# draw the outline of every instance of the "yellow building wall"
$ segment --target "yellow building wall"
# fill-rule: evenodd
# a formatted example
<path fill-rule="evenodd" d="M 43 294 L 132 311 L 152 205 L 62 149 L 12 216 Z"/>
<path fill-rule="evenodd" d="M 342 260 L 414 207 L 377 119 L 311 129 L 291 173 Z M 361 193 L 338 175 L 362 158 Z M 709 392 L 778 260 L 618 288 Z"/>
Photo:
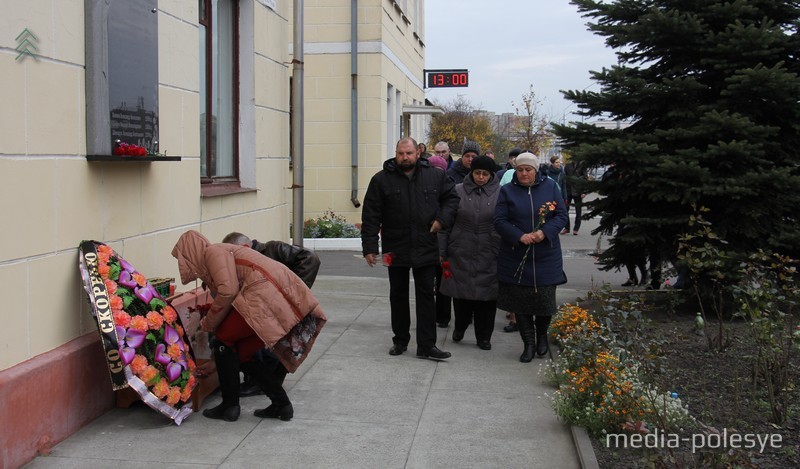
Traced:
<path fill-rule="evenodd" d="M 351 14 L 349 0 L 312 0 L 305 2 L 304 97 L 305 134 L 304 175 L 304 219 L 318 218 L 330 210 L 354 223 L 361 222 L 361 208 L 351 203 L 352 179 L 351 148 L 351 58 L 350 54 Z M 424 103 L 423 77 L 424 46 L 414 34 L 416 2 L 420 2 L 420 11 L 424 11 L 422 0 L 408 0 L 408 10 L 404 16 L 392 0 L 365 0 L 358 2 L 358 143 L 357 199 L 361 203 L 371 177 L 380 170 L 395 142 L 387 142 L 387 89 L 390 84 L 400 91 L 399 110 L 404 105 Z M 394 120 L 399 136 L 399 122 L 396 116 Z"/>
<path fill-rule="evenodd" d="M 240 154 L 253 160 L 255 188 L 253 192 L 202 198 L 200 189 L 198 4 L 196 0 L 158 1 L 159 67 L 159 149 L 182 159 L 178 162 L 87 162 L 86 157 L 86 122 L 84 1 L 5 0 L 0 25 L 0 103 L 0 188 L 0 292 L 4 303 L 0 311 L 0 370 L 6 369 L 97 329 L 89 310 L 78 269 L 78 244 L 84 239 L 104 240 L 147 277 L 178 277 L 177 263 L 170 253 L 179 235 L 195 228 L 217 243 L 228 231 L 241 231 L 261 240 L 289 238 L 290 173 L 289 168 L 289 73 L 287 49 L 289 2 L 277 1 L 277 13 L 256 0 L 241 0 L 242 10 L 250 13 L 239 21 L 250 22 L 252 57 L 245 58 L 250 67 L 239 71 L 253 83 L 251 108 L 252 122 L 247 122 L 248 133 L 240 136 Z M 38 37 L 36 57 L 17 60 L 15 39 L 26 27 Z"/>

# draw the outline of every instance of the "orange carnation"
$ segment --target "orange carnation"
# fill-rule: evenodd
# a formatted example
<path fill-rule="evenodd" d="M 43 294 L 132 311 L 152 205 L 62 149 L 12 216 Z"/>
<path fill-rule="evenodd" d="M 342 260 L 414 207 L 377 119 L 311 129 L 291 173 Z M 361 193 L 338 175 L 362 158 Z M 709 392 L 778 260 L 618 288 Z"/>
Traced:
<path fill-rule="evenodd" d="M 109 275 L 110 271 L 110 267 L 106 264 L 99 264 L 98 266 L 98 270 L 103 279 L 107 279 Z"/>
<path fill-rule="evenodd" d="M 131 320 L 131 316 L 127 313 L 123 311 L 112 310 L 113 312 L 113 318 L 116 325 L 126 328 L 130 327 Z"/>
<path fill-rule="evenodd" d="M 148 323 L 146 318 L 142 316 L 136 316 L 132 317 L 130 327 L 135 329 L 141 332 L 146 332 L 148 329 Z"/>
<path fill-rule="evenodd" d="M 111 309 L 114 310 L 122 310 L 124 306 L 124 302 L 123 302 L 122 298 L 116 295 L 112 294 L 111 296 L 110 294 L 110 301 Z"/>
<path fill-rule="evenodd" d="M 176 386 L 172 386 L 169 390 L 166 401 L 168 404 L 173 406 L 179 402 L 181 396 L 181 392 L 180 388 Z"/>
<path fill-rule="evenodd" d="M 160 399 L 166 397 L 169 392 L 169 386 L 165 378 L 161 378 L 155 385 L 152 389 L 153 394 Z"/>
<path fill-rule="evenodd" d="M 104 282 L 107 290 L 109 294 L 115 294 L 117 290 L 117 283 L 110 279 L 105 279 Z"/>
<path fill-rule="evenodd" d="M 140 377 L 147 367 L 148 363 L 147 358 L 142 355 L 136 354 L 134 358 L 131 363 L 131 369 L 134 374 Z"/>
<path fill-rule="evenodd" d="M 194 361 L 195 360 L 193 360 L 187 356 L 186 359 L 189 371 L 194 372 L 196 365 Z M 193 379 L 193 375 L 192 374 L 192 378 L 189 379 Z"/>
<path fill-rule="evenodd" d="M 159 378 L 159 372 L 153 365 L 148 365 L 143 371 L 139 378 L 147 384 L 149 385 Z"/>
<path fill-rule="evenodd" d="M 110 255 L 102 252 L 98 252 L 98 258 L 101 264 L 109 264 L 110 260 Z"/>
<path fill-rule="evenodd" d="M 176 321 L 178 315 L 174 308 L 168 305 L 161 310 L 161 311 L 167 323 L 171 325 Z M 179 330 L 179 334 L 183 334 Z"/>
<path fill-rule="evenodd" d="M 182 350 L 180 349 L 179 345 L 175 344 L 170 344 L 167 348 L 167 353 L 174 361 L 178 361 L 182 354 Z"/>
<path fill-rule="evenodd" d="M 181 337 L 182 339 L 185 335 L 185 333 L 183 328 L 181 325 L 175 324 L 174 327 L 176 331 Z"/>
<path fill-rule="evenodd" d="M 188 402 L 191 398 L 192 394 L 192 389 L 189 385 L 185 386 L 180 396 L 180 400 L 184 402 Z"/>
<path fill-rule="evenodd" d="M 147 313 L 146 317 L 148 328 L 152 330 L 158 330 L 162 327 L 164 320 L 160 313 L 153 311 Z"/>
<path fill-rule="evenodd" d="M 133 277 L 132 278 L 140 287 L 144 287 L 145 286 L 147 282 L 146 277 L 141 274 L 137 272 L 134 272 L 131 276 Z"/>
<path fill-rule="evenodd" d="M 97 252 L 100 254 L 108 255 L 109 256 L 113 255 L 113 251 L 109 246 L 105 245 L 99 245 L 97 248 Z"/>

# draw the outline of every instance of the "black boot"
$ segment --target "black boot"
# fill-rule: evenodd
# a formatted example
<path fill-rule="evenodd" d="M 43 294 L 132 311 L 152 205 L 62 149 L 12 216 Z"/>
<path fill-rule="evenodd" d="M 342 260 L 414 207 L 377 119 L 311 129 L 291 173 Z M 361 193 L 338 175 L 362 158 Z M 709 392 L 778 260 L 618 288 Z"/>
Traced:
<path fill-rule="evenodd" d="M 524 346 L 524 350 L 520 357 L 520 362 L 526 363 L 530 362 L 534 358 L 536 346 L 536 336 L 533 316 L 531 315 L 517 314 L 517 323 Z"/>
<path fill-rule="evenodd" d="M 549 350 L 547 333 L 551 317 L 549 316 L 537 316 L 535 320 L 535 326 L 537 334 L 537 347 L 536 352 L 539 357 L 543 357 L 548 354 Z"/>
<path fill-rule="evenodd" d="M 263 389 L 265 394 L 270 398 L 272 402 L 268 407 L 254 411 L 254 415 L 261 418 L 277 418 L 283 421 L 290 421 L 293 417 L 293 407 L 282 385 L 283 380 L 286 374 L 286 368 L 280 363 L 276 368 L 272 369 L 259 360 L 242 364 L 243 369 L 250 374 L 257 384 Z"/>
<path fill-rule="evenodd" d="M 245 373 L 244 378 L 240 385 L 240 397 L 248 397 L 263 394 L 262 390 L 252 379 L 249 375 Z"/>
<path fill-rule="evenodd" d="M 222 403 L 215 407 L 203 411 L 203 415 L 208 418 L 215 419 L 220 419 L 232 422 L 237 420 L 240 414 L 239 397 L 239 361 L 235 350 L 217 341 L 214 341 L 214 358 L 220 385 L 220 389 L 222 396 Z"/>

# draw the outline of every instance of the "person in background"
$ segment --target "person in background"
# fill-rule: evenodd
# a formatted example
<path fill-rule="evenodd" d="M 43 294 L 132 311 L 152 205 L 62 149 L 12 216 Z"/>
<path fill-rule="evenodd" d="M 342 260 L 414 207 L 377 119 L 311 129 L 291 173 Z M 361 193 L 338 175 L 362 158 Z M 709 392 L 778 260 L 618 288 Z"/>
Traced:
<path fill-rule="evenodd" d="M 429 164 L 433 167 L 441 170 L 444 172 L 446 172 L 448 165 L 446 160 L 442 157 L 438 155 L 433 155 L 428 158 Z"/>
<path fill-rule="evenodd" d="M 571 159 L 564 167 L 566 177 L 567 195 L 567 203 L 568 217 L 567 224 L 565 228 L 568 233 L 570 229 L 569 208 L 571 203 L 575 208 L 575 222 L 573 226 L 573 235 L 578 235 L 582 219 L 582 210 L 583 200 L 585 196 L 584 189 L 585 185 L 588 180 L 587 172 L 582 162 L 577 162 Z"/>
<path fill-rule="evenodd" d="M 535 155 L 526 152 L 517 156 L 515 172 L 512 182 L 501 187 L 495 210 L 494 223 L 501 240 L 497 266 L 499 286 L 497 306 L 501 309 L 515 312 L 516 320 L 525 349 L 520 357 L 520 362 L 530 362 L 535 355 L 543 356 L 548 353 L 547 331 L 551 318 L 556 312 L 556 286 L 566 283 L 559 234 L 566 224 L 567 215 L 560 189 L 553 180 L 538 172 L 539 160 Z"/>
<path fill-rule="evenodd" d="M 466 141 L 463 146 L 461 158 L 451 167 L 448 169 L 447 173 L 453 180 L 457 184 L 461 183 L 466 175 L 471 171 L 471 163 L 474 158 L 480 155 L 480 147 L 475 141 Z"/>
<path fill-rule="evenodd" d="M 424 158 L 428 158 L 433 155 L 427 152 L 427 147 L 424 143 L 420 142 L 418 146 L 418 147 L 420 151 L 420 157 Z"/>
<path fill-rule="evenodd" d="M 434 149 L 435 155 L 439 156 L 445 159 L 447 163 L 447 169 L 450 169 L 455 163 L 452 157 L 450 149 L 448 143 L 444 141 L 440 141 L 435 144 Z"/>
<path fill-rule="evenodd" d="M 206 418 L 236 421 L 240 415 L 239 396 L 240 367 L 253 377 L 272 401 L 269 407 L 255 411 L 255 416 L 263 418 L 278 418 L 288 422 L 293 416 L 293 407 L 277 376 L 257 355 L 266 347 L 273 349 L 288 371 L 294 372 L 308 354 L 326 320 L 317 300 L 300 278 L 285 266 L 262 255 L 249 247 L 227 244 L 212 244 L 198 231 L 190 230 L 181 235 L 172 251 L 172 255 L 177 259 L 181 282 L 187 284 L 199 278 L 210 291 L 214 301 L 199 323 L 203 331 L 214 333 L 213 346 L 216 369 L 223 401 L 218 406 L 203 411 Z M 292 351 L 281 344 L 285 341 L 292 343 Z"/>
<path fill-rule="evenodd" d="M 436 307 L 434 297 L 435 266 L 439 263 L 437 233 L 451 226 L 458 206 L 459 197 L 455 191 L 453 181 L 438 169 L 432 168 L 427 160 L 419 158 L 417 143 L 411 138 L 402 138 L 396 145 L 396 157 L 384 162 L 383 169 L 373 176 L 366 191 L 362 211 L 362 252 L 368 265 L 372 268 L 379 260 L 379 232 L 383 250 L 383 259 L 389 274 L 391 320 L 394 337 L 389 354 L 395 356 L 406 352 L 410 337 L 409 272 L 413 273 L 416 304 L 416 321 L 417 357 L 438 360 L 449 358 L 451 354 L 436 348 Z"/>
<path fill-rule="evenodd" d="M 567 206 L 568 194 L 567 196 L 566 176 L 560 157 L 556 156 L 552 156 L 550 159 L 550 164 L 545 173 L 545 175 L 549 177 L 555 181 L 562 195 L 560 202 L 565 206 Z M 565 227 L 560 234 L 568 234 L 568 229 Z"/>
<path fill-rule="evenodd" d="M 479 156 L 472 161 L 472 169 L 463 182 L 454 188 L 461 198 L 453 227 L 449 231 L 439 231 L 439 245 L 440 257 L 445 260 L 448 273 L 442 282 L 442 292 L 453 298 L 455 322 L 452 338 L 454 342 L 461 342 L 469 325 L 473 321 L 477 346 L 483 350 L 491 350 L 491 338 L 494 327 L 498 286 L 497 279 L 497 256 L 500 238 L 494 228 L 494 210 L 499 192 L 499 182 L 493 170 L 495 164 L 488 156 Z"/>
<path fill-rule="evenodd" d="M 515 159 L 522 151 L 520 148 L 516 147 L 509 151 L 508 160 L 504 168 L 497 172 L 497 175 L 500 180 L 500 186 L 509 183 L 513 174 L 513 170 L 515 166 Z"/>
<path fill-rule="evenodd" d="M 493 173 L 496 173 L 495 174 L 499 171 L 503 169 L 503 167 L 496 162 L 494 152 L 490 151 L 488 151 L 483 155 L 491 159 L 492 163 Z"/>
<path fill-rule="evenodd" d="M 435 267 L 436 305 L 436 322 L 438 327 L 443 328 L 449 327 L 451 316 L 451 299 L 449 296 L 442 294 L 440 290 L 443 272 L 441 264 L 437 263 Z M 447 169 L 447 163 L 445 159 L 438 155 L 433 155 L 427 159 L 430 165 L 445 172 Z"/>
<path fill-rule="evenodd" d="M 520 148 L 516 147 L 510 150 L 508 154 L 508 160 L 505 169 L 502 169 L 496 173 L 501 186 L 502 186 L 510 182 L 514 173 L 514 168 L 516 164 L 516 158 L 522 151 Z M 510 333 L 518 331 L 516 320 L 513 312 L 506 312 L 506 318 L 510 322 L 503 328 L 503 332 Z"/>
<path fill-rule="evenodd" d="M 286 266 L 302 280 L 310 289 L 313 285 L 319 270 L 321 263 L 320 259 L 312 250 L 275 240 L 264 243 L 258 242 L 239 232 L 231 232 L 223 238 L 222 243 L 239 245 L 252 248 L 267 257 L 281 263 Z M 287 372 L 285 367 L 279 361 L 277 356 L 268 349 L 263 349 L 259 357 L 273 372 L 282 386 Z M 244 379 L 240 385 L 240 397 L 247 397 L 260 394 L 264 391 L 249 374 L 244 373 Z"/>

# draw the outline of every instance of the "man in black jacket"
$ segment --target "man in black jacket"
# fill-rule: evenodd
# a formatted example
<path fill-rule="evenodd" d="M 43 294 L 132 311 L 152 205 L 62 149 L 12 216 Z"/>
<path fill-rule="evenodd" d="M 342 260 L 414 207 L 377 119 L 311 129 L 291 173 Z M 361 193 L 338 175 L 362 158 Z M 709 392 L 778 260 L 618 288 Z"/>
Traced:
<path fill-rule="evenodd" d="M 399 355 L 406 351 L 410 338 L 409 270 L 413 273 L 415 285 L 417 340 L 417 357 L 438 360 L 449 358 L 451 354 L 436 348 L 436 324 L 434 292 L 435 265 L 439 262 L 437 232 L 452 225 L 458 207 L 459 197 L 455 191 L 453 181 L 440 171 L 430 166 L 427 160 L 420 159 L 417 144 L 412 138 L 403 138 L 396 144 L 396 157 L 385 162 L 382 170 L 372 177 L 365 195 L 362 211 L 362 251 L 368 265 L 375 266 L 379 257 L 379 232 L 383 251 L 383 262 L 388 268 L 390 288 L 391 321 L 394 334 L 390 355 Z"/>

